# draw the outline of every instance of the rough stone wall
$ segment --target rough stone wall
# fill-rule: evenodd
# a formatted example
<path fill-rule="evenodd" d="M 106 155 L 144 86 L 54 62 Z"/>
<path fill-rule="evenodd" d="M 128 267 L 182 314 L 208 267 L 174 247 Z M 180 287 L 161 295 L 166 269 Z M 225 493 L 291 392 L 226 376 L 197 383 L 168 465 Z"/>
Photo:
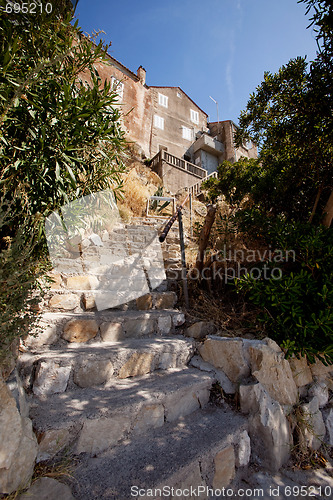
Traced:
<path fill-rule="evenodd" d="M 153 114 L 164 118 L 164 130 L 157 128 L 154 124 L 154 118 L 153 116 L 152 130 L 151 153 L 153 157 L 162 147 L 167 148 L 168 152 L 181 158 L 191 146 L 195 139 L 195 134 L 199 131 L 206 130 L 207 126 L 207 114 L 200 109 L 179 87 L 150 87 L 150 91 L 152 95 Z M 182 128 L 183 126 L 192 130 L 192 140 L 183 139 Z M 159 93 L 168 98 L 168 108 L 159 104 Z M 191 121 L 191 110 L 198 112 L 199 120 L 197 124 Z"/>
<path fill-rule="evenodd" d="M 122 121 L 126 134 L 127 140 L 136 142 L 141 148 L 146 157 L 150 156 L 150 141 L 152 117 L 152 105 L 151 94 L 142 77 L 143 68 L 138 69 L 141 79 L 129 70 L 118 64 L 114 59 L 110 58 L 110 65 L 103 63 L 94 64 L 103 82 L 107 79 L 108 83 L 113 77 L 124 84 L 123 97 L 119 102 L 119 108 L 122 114 Z"/>
<path fill-rule="evenodd" d="M 191 173 L 175 166 L 172 166 L 162 161 L 162 164 L 156 168 L 156 172 L 162 180 L 164 185 L 165 189 L 171 192 L 171 193 L 175 193 L 183 188 L 192 186 L 197 182 L 201 180 L 201 177 L 198 177 Z"/>
<path fill-rule="evenodd" d="M 236 161 L 242 157 L 253 158 L 257 158 L 257 149 L 255 145 L 248 149 L 244 147 L 237 148 L 234 146 L 233 139 L 234 133 L 236 126 L 231 120 L 226 120 L 219 122 L 214 122 L 207 124 L 210 130 L 213 137 L 217 136 L 218 140 L 224 144 L 225 149 L 224 154 L 221 155 L 221 161 L 227 160 L 232 162 Z"/>

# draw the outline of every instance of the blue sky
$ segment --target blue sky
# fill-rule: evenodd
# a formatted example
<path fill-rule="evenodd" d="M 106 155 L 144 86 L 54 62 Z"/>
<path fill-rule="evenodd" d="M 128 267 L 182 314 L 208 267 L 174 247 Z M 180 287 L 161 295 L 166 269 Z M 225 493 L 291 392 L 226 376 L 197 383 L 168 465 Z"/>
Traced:
<path fill-rule="evenodd" d="M 309 23 L 305 13 L 305 5 L 293 0 L 120 0 L 79 0 L 76 11 L 82 31 L 91 33 L 95 30 L 103 30 L 102 39 L 112 43 L 109 53 L 135 73 L 140 64 L 147 70 L 147 84 L 159 86 L 180 86 L 210 117 L 210 121 L 216 121 L 216 106 L 209 96 L 218 101 L 220 120 L 231 119 L 237 123 L 240 111 L 246 107 L 249 96 L 261 82 L 265 71 L 275 72 L 292 58 L 306 55 L 309 61 L 315 58 L 316 44 L 312 29 L 306 29 Z"/>

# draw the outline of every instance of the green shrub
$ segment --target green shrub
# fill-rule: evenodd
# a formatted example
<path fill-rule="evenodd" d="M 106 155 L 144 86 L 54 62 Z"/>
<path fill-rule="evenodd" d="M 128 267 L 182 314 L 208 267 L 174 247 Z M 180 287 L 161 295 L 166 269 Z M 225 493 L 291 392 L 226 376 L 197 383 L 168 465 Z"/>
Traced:
<path fill-rule="evenodd" d="M 236 280 L 236 286 L 239 292 L 244 292 L 250 301 L 262 309 L 259 318 L 265 326 L 267 334 L 276 340 L 285 350 L 288 356 L 295 354 L 306 355 L 311 362 L 316 356 L 328 363 L 333 363 L 333 230 L 322 226 L 316 227 L 309 224 L 292 223 L 288 224 L 282 220 L 266 220 L 266 224 L 260 221 L 261 226 L 253 224 L 252 231 L 258 235 L 266 234 L 266 242 L 272 245 L 272 249 L 277 248 L 281 251 L 275 254 L 280 258 L 275 258 L 273 253 L 270 261 L 263 261 L 257 267 L 267 268 L 266 279 L 263 272 L 259 279 L 248 274 Z M 254 213 L 245 218 L 248 224 L 250 217 L 254 222 Z M 289 259 L 292 251 L 293 259 Z M 282 260 L 281 255 L 287 256 Z M 274 269 L 273 274 L 269 273 Z"/>

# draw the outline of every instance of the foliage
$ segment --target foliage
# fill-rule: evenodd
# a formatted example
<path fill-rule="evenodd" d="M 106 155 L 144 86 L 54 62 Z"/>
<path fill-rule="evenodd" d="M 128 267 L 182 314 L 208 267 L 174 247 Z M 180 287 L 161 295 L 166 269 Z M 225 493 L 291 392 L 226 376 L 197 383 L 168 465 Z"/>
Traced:
<path fill-rule="evenodd" d="M 97 44 L 87 37 L 83 37 L 77 23 L 71 24 L 72 14 L 66 3 L 53 1 L 52 14 L 7 14 L 1 11 L 0 96 L 0 124 L 1 140 L 0 179 L 2 192 L 9 201 L 15 200 L 15 212 L 19 224 L 26 215 L 47 214 L 54 209 L 75 198 L 103 188 L 118 185 L 124 139 L 119 123 L 120 113 L 116 106 L 117 94 L 110 90 L 110 83 L 102 82 L 95 67 L 96 62 L 103 60 L 107 62 L 106 49 L 101 42 Z"/>
<path fill-rule="evenodd" d="M 38 298 L 38 277 L 42 269 L 41 246 L 43 241 L 42 234 L 44 219 L 51 212 L 76 198 L 104 188 L 118 189 L 120 182 L 119 174 L 123 171 L 122 159 L 125 141 L 120 125 L 120 108 L 117 104 L 117 95 L 110 87 L 110 83 L 102 82 L 97 71 L 97 62 L 108 62 L 107 47 L 82 34 L 77 22 L 72 19 L 73 12 L 70 0 L 51 0 L 53 13 L 41 12 L 33 14 L 23 12 L 5 13 L 6 0 L 0 0 L 0 218 L 0 312 L 1 316 L 0 347 L 2 358 L 6 354 L 14 339 L 29 333 L 36 317 L 34 305 Z M 27 4 L 42 4 L 41 0 L 27 0 Z"/>
<path fill-rule="evenodd" d="M 265 266 L 269 271 L 266 280 L 263 271 L 260 278 L 248 274 L 238 279 L 236 285 L 239 291 L 245 292 L 252 303 L 263 308 L 259 318 L 264 323 L 268 334 L 277 341 L 286 351 L 288 356 L 294 353 L 300 353 L 307 356 L 313 362 L 313 355 L 318 355 L 328 362 L 333 363 L 333 231 L 322 226 L 316 227 L 310 224 L 294 223 L 288 223 L 282 219 L 264 221 L 261 215 L 252 228 L 257 235 L 264 237 L 271 248 L 280 250 L 276 257 L 256 265 L 263 270 Z M 254 212 L 249 212 L 242 222 L 248 225 L 256 219 Z"/>
<path fill-rule="evenodd" d="M 36 286 L 36 281 L 39 275 L 46 269 L 46 265 L 41 260 L 37 261 L 34 255 L 34 243 L 32 242 L 31 227 L 34 224 L 32 220 L 27 219 L 20 227 L 13 238 L 8 236 L 2 240 L 2 245 L 0 249 L 0 315 L 1 319 L 0 326 L 0 364 L 8 353 L 14 340 L 21 336 L 28 334 L 31 329 L 36 323 L 36 308 L 38 305 L 40 295 L 37 291 Z M 10 223 L 12 216 L 10 208 L 5 212 L 1 204 L 0 211 L 0 231 Z"/>

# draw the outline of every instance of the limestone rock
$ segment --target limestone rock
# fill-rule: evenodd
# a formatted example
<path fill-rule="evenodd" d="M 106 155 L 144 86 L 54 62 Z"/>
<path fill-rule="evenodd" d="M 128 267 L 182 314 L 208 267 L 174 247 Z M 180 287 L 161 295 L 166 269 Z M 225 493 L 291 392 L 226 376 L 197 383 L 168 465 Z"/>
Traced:
<path fill-rule="evenodd" d="M 69 310 L 73 310 L 74 309 L 80 305 L 80 300 L 78 296 L 74 294 L 55 294 L 57 295 L 53 295 L 49 301 L 49 307 L 57 309 Z"/>
<path fill-rule="evenodd" d="M 56 290 L 61 289 L 62 283 L 62 279 L 60 274 L 55 272 L 56 271 L 50 271 L 52 272 L 48 273 L 47 277 L 50 278 L 50 284 L 51 290 Z"/>
<path fill-rule="evenodd" d="M 238 467 L 247 466 L 250 460 L 251 452 L 251 441 L 249 436 L 246 430 L 244 430 L 240 435 L 236 450 L 236 466 Z"/>
<path fill-rule="evenodd" d="M 21 487 L 26 487 L 30 482 L 33 472 L 37 451 L 37 441 L 32 429 L 32 424 L 29 418 L 21 418 L 21 438 L 17 449 L 12 457 L 11 464 L 8 468 L 0 468 L 0 493 L 11 493 Z"/>
<path fill-rule="evenodd" d="M 62 336 L 66 340 L 69 342 L 80 342 L 78 343 L 86 342 L 96 336 L 98 332 L 98 324 L 95 320 L 73 319 L 66 323 Z"/>
<path fill-rule="evenodd" d="M 145 318 L 138 319 L 132 319 L 125 322 L 123 327 L 125 332 L 126 337 L 142 337 L 146 335 L 149 335 L 153 333 L 155 328 L 154 321 L 153 319 Z"/>
<path fill-rule="evenodd" d="M 213 489 L 221 489 L 228 486 L 235 477 L 235 454 L 233 446 L 230 446 L 217 453 L 214 459 L 215 471 L 213 481 Z"/>
<path fill-rule="evenodd" d="M 319 408 L 319 402 L 316 396 L 311 399 L 311 401 L 301 406 L 303 412 L 303 417 L 306 422 L 304 432 L 304 436 L 306 444 L 310 449 L 315 450 L 319 449 L 321 445 L 326 433 L 326 429 L 322 414 Z"/>
<path fill-rule="evenodd" d="M 318 401 L 319 407 L 320 408 L 324 407 L 328 403 L 329 397 L 328 387 L 324 380 L 319 380 L 311 386 L 308 392 L 309 396 L 312 397 L 317 397 Z"/>
<path fill-rule="evenodd" d="M 84 294 L 83 301 L 84 306 L 85 310 L 90 310 L 95 308 L 96 307 L 95 298 L 93 295 L 90 295 Z"/>
<path fill-rule="evenodd" d="M 92 290 L 97 288 L 99 282 L 96 276 L 90 275 L 86 275 L 88 276 L 73 276 L 67 277 L 66 284 L 68 289 L 75 290 Z"/>
<path fill-rule="evenodd" d="M 43 345 L 51 345 L 57 342 L 58 338 L 57 329 L 55 325 L 48 325 L 41 323 L 40 326 L 41 330 L 39 331 L 37 335 L 28 335 L 24 340 L 24 344 L 29 347 L 39 347 Z"/>
<path fill-rule="evenodd" d="M 0 447 L 0 468 L 9 468 L 12 463 L 14 455 L 19 445 L 22 435 L 22 429 L 21 418 L 17 408 L 15 400 L 7 386 L 4 382 L 0 381 Z"/>
<path fill-rule="evenodd" d="M 208 335 L 212 335 L 212 334 L 216 333 L 216 328 L 213 322 L 212 322 L 200 321 L 202 322 L 197 322 L 192 325 L 185 330 L 185 335 L 196 339 L 201 339 Z"/>
<path fill-rule="evenodd" d="M 90 387 L 103 384 L 112 376 L 114 370 L 112 364 L 109 360 L 105 359 L 94 358 L 87 358 L 80 361 L 78 366 L 74 370 L 74 381 L 78 386 L 83 388 Z"/>
<path fill-rule="evenodd" d="M 183 325 L 185 322 L 185 315 L 183 313 L 179 313 L 174 315 L 173 316 L 173 323 L 174 327 L 177 327 Z"/>
<path fill-rule="evenodd" d="M 243 352 L 243 344 L 241 339 L 233 339 L 225 337 L 209 337 L 199 349 L 200 354 L 204 360 L 212 364 L 216 368 L 222 370 L 226 375 L 230 381 L 236 383 L 242 378 L 250 375 L 250 369 L 245 359 Z"/>
<path fill-rule="evenodd" d="M 152 428 L 156 428 L 160 427 L 164 425 L 164 409 L 163 405 L 157 404 L 153 404 L 142 407 L 140 411 L 137 414 L 134 422 L 133 431 L 134 434 L 139 434 L 147 431 Z"/>
<path fill-rule="evenodd" d="M 83 452 L 89 453 L 93 455 L 97 454 L 118 443 L 123 438 L 125 434 L 130 428 L 130 418 L 124 414 L 110 418 L 102 418 L 94 420 L 85 420 L 78 440 L 76 452 L 79 454 Z"/>
<path fill-rule="evenodd" d="M 162 335 L 166 335 L 169 334 L 172 328 L 172 320 L 171 316 L 160 316 L 158 319 L 158 332 L 162 334 Z"/>
<path fill-rule="evenodd" d="M 151 372 L 153 370 L 154 354 L 145 352 L 141 353 L 136 352 L 132 354 L 132 355 L 120 369 L 119 371 L 118 378 L 122 379 L 137 376 L 144 375 Z"/>
<path fill-rule="evenodd" d="M 315 377 L 319 379 L 326 379 L 333 371 L 333 365 L 330 365 L 326 366 L 319 360 L 316 361 L 316 362 L 310 365 L 310 367 L 313 377 Z"/>
<path fill-rule="evenodd" d="M 122 340 L 124 337 L 122 324 L 118 322 L 113 323 L 111 322 L 105 322 L 100 325 L 100 327 L 101 337 L 104 342 L 116 342 Z"/>
<path fill-rule="evenodd" d="M 74 497 L 72 496 L 70 488 L 66 485 L 56 480 L 49 477 L 43 477 L 35 481 L 32 485 L 27 492 L 19 496 L 17 500 L 41 500 L 45 499 L 50 500 L 74 500 Z"/>
<path fill-rule="evenodd" d="M 330 446 L 333 446 L 333 409 L 332 407 L 329 411 L 327 416 L 325 420 L 328 441 Z"/>
<path fill-rule="evenodd" d="M 152 295 L 150 294 L 146 294 L 136 299 L 136 305 L 138 310 L 147 310 L 152 309 L 153 302 L 152 299 Z"/>
<path fill-rule="evenodd" d="M 276 471 L 289 459 L 292 442 L 292 438 L 288 422 L 279 403 L 273 400 L 260 383 L 240 387 L 240 400 L 242 413 L 250 413 L 249 424 L 249 432 L 252 445 L 252 449 L 257 456 L 260 462 L 270 470 Z"/>
<path fill-rule="evenodd" d="M 155 293 L 154 296 L 155 307 L 158 309 L 172 309 L 175 305 L 177 301 L 177 296 L 175 292 L 169 291 L 170 292 L 159 293 Z"/>
<path fill-rule="evenodd" d="M 262 343 L 261 345 L 250 346 L 249 351 L 251 363 L 252 374 L 263 386 L 274 400 L 283 405 L 291 405 L 295 404 L 298 398 L 298 393 L 296 385 L 294 381 L 291 369 L 288 361 L 284 359 L 284 355 L 274 342 L 279 351 L 271 345 L 266 345 Z"/>
<path fill-rule="evenodd" d="M 38 452 L 36 462 L 38 463 L 42 461 L 48 460 L 54 456 L 68 444 L 70 439 L 69 431 L 66 429 L 54 429 L 52 430 L 48 430 L 44 432 L 40 440 L 38 447 Z"/>
<path fill-rule="evenodd" d="M 301 387 L 305 386 L 309 384 L 313 381 L 311 370 L 309 366 L 305 357 L 301 357 L 300 359 L 293 357 L 288 360 L 292 371 L 293 377 L 297 387 Z"/>
<path fill-rule="evenodd" d="M 60 366 L 57 362 L 50 360 L 45 361 L 39 361 L 33 386 L 33 391 L 35 395 L 40 396 L 50 394 L 61 393 L 66 390 L 69 377 L 71 369 L 71 366 Z"/>

